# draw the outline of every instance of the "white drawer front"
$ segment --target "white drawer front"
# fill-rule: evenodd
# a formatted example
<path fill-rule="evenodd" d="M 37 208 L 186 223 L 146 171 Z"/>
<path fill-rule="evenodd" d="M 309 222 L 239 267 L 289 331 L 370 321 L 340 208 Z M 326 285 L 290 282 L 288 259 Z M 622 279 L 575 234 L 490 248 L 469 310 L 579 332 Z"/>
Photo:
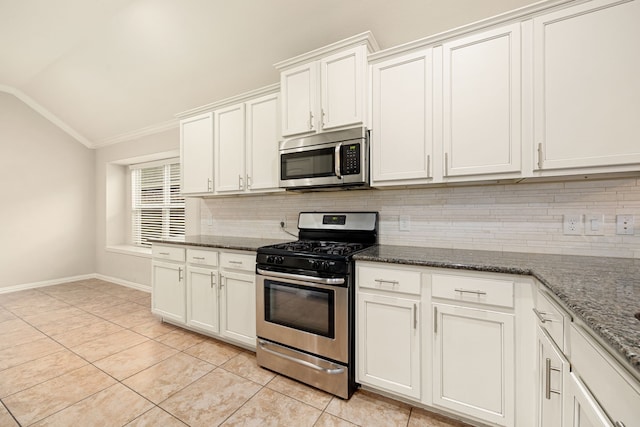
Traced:
<path fill-rule="evenodd" d="M 510 307 L 514 307 L 514 282 L 511 280 L 504 280 L 489 278 L 480 278 L 457 275 L 450 275 L 432 274 L 432 297 L 438 298 L 477 303 L 497 306 Z"/>
<path fill-rule="evenodd" d="M 153 258 L 181 262 L 185 262 L 185 252 L 184 248 L 179 247 L 167 246 L 161 246 L 154 244 L 152 246 L 152 254 Z"/>
<path fill-rule="evenodd" d="M 222 252 L 220 255 L 220 265 L 222 268 L 242 270 L 249 271 L 255 271 L 256 256 L 254 252 L 254 254 L 246 254 L 232 253 Z"/>
<path fill-rule="evenodd" d="M 201 250 L 197 249 L 187 249 L 187 262 L 191 264 L 214 266 L 218 266 L 218 252 L 214 251 Z"/>
<path fill-rule="evenodd" d="M 562 309 L 555 304 L 542 292 L 538 291 L 535 307 L 535 312 L 541 327 L 546 330 L 560 350 L 565 351 L 564 342 L 565 332 L 564 328 L 565 322 L 565 317 L 570 317 Z"/>
<path fill-rule="evenodd" d="M 421 291 L 421 273 L 418 271 L 384 266 L 378 267 L 367 265 L 357 267 L 356 275 L 359 288 L 368 288 L 389 291 L 420 295 Z"/>

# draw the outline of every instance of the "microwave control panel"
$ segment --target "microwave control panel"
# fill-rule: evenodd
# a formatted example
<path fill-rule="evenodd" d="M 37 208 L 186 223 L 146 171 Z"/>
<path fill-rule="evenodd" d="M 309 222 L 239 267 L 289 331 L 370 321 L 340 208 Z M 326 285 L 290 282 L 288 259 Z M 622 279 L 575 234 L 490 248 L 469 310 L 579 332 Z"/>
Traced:
<path fill-rule="evenodd" d="M 344 175 L 351 175 L 360 173 L 361 145 L 362 144 L 349 144 L 341 146 L 341 173 Z"/>

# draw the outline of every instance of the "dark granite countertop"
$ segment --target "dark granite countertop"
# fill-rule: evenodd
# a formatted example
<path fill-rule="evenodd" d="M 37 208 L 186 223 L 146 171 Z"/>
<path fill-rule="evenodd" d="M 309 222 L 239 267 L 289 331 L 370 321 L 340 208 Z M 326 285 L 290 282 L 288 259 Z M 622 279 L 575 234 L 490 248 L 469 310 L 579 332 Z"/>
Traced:
<path fill-rule="evenodd" d="M 184 242 L 178 242 L 159 239 L 150 239 L 151 242 L 155 243 L 194 246 L 199 247 L 215 248 L 235 250 L 255 251 L 260 247 L 284 242 L 293 240 L 292 238 L 286 239 L 268 239 L 245 237 L 223 236 L 190 235 L 186 236 Z"/>
<path fill-rule="evenodd" d="M 633 314 L 640 312 L 640 259 L 518 253 L 383 245 L 379 245 L 354 255 L 355 260 L 381 262 L 420 266 L 448 268 L 534 276 L 571 310 L 573 315 L 584 322 L 630 365 L 640 378 L 640 322 Z"/>

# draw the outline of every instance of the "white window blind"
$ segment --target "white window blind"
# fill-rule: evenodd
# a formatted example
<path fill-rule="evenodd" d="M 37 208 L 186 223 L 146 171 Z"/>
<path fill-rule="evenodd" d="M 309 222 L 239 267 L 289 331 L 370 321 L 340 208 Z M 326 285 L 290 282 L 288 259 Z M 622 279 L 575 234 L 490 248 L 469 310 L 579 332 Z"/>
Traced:
<path fill-rule="evenodd" d="M 185 202 L 180 193 L 180 164 L 176 158 L 162 162 L 156 162 L 149 164 L 135 165 L 131 166 L 132 201 L 132 236 L 133 244 L 137 246 L 150 247 L 151 243 L 147 240 L 151 238 L 174 241 L 184 240 L 185 220 Z"/>

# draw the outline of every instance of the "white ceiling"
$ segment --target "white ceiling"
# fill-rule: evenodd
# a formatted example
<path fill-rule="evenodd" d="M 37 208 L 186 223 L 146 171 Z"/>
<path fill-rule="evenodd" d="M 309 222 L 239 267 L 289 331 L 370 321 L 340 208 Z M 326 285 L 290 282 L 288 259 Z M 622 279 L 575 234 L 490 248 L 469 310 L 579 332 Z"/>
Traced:
<path fill-rule="evenodd" d="M 531 3 L 529 0 L 189 0 L 0 0 L 0 89 L 17 95 L 86 145 L 95 147 L 126 139 L 138 133 L 175 125 L 174 114 L 277 82 L 279 78 L 272 64 L 370 29 L 383 49 L 437 33 Z"/>

